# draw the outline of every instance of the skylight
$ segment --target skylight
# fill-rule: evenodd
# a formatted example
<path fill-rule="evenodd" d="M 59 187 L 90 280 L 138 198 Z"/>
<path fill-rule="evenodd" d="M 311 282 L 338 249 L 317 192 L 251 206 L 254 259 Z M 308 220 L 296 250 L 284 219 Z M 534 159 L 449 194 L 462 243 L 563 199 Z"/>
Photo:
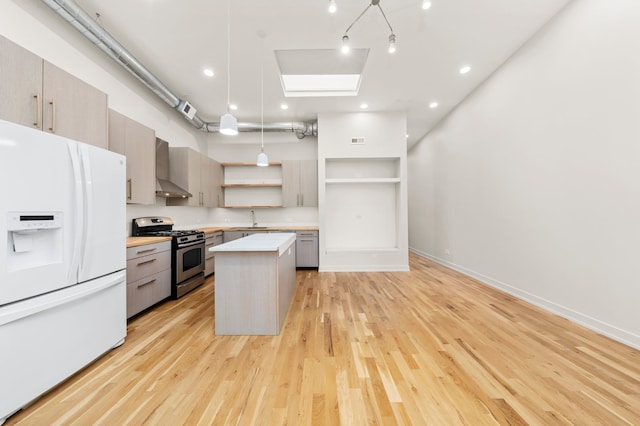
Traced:
<path fill-rule="evenodd" d="M 367 57 L 369 49 L 353 49 L 348 56 L 341 55 L 339 50 L 325 49 L 317 49 L 313 50 L 278 50 L 274 51 L 281 75 L 282 88 L 286 97 L 356 96 L 360 86 L 362 74 Z"/>

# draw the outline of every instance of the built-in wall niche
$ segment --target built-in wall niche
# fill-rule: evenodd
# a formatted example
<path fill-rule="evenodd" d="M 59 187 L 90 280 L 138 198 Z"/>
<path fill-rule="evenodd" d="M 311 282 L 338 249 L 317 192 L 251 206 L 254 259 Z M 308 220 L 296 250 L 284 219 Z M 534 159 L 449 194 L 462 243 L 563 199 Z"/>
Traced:
<path fill-rule="evenodd" d="M 326 226 L 323 232 L 326 239 L 326 252 L 353 251 L 391 251 L 398 250 L 400 163 L 400 158 L 327 158 L 325 164 L 325 189 L 326 205 L 332 207 L 326 211 Z"/>
<path fill-rule="evenodd" d="M 396 183 L 400 182 L 399 172 L 400 158 L 384 158 L 327 158 L 325 171 L 326 179 L 326 183 Z"/>
<path fill-rule="evenodd" d="M 283 203 L 282 188 L 282 168 L 280 162 L 269 163 L 269 167 L 259 167 L 254 163 L 222 163 L 224 170 L 224 182 L 222 186 L 224 190 L 224 197 L 225 203 L 224 207 L 229 208 L 271 208 L 282 207 Z"/>

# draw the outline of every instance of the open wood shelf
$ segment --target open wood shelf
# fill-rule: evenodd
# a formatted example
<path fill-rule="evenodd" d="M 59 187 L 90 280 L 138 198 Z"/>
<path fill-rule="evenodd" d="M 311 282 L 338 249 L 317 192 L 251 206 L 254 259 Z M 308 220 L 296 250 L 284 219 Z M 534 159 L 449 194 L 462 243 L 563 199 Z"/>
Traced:
<path fill-rule="evenodd" d="M 220 185 L 224 188 L 237 188 L 248 187 L 246 188 L 255 187 L 282 187 L 282 183 L 230 183 Z"/>
<path fill-rule="evenodd" d="M 224 162 L 220 164 L 224 167 L 249 167 L 251 166 L 258 167 L 256 163 L 254 162 Z M 269 162 L 269 166 L 281 166 L 283 162 Z"/>

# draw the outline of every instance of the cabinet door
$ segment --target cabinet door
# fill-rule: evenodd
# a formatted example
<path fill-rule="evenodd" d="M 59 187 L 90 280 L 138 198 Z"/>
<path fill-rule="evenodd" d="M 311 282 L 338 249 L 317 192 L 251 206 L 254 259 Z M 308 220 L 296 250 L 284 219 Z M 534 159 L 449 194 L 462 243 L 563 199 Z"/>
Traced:
<path fill-rule="evenodd" d="M 220 163 L 212 159 L 213 174 L 214 196 L 214 207 L 220 207 L 224 206 L 224 192 L 222 186 L 224 182 L 224 169 Z"/>
<path fill-rule="evenodd" d="M 295 207 L 299 206 L 300 182 L 300 162 L 296 160 L 286 160 L 282 162 L 282 185 L 283 207 Z"/>
<path fill-rule="evenodd" d="M 319 267 L 319 243 L 317 231 L 312 232 L 297 232 L 296 243 L 296 267 Z"/>
<path fill-rule="evenodd" d="M 42 129 L 42 74 L 43 60 L 25 49 L 0 36 L 0 94 L 0 119 L 31 127 Z"/>
<path fill-rule="evenodd" d="M 107 95 L 68 73 L 44 60 L 43 69 L 43 130 L 106 149 L 108 148 L 107 101 Z"/>
<path fill-rule="evenodd" d="M 317 160 L 303 160 L 299 162 L 300 182 L 300 206 L 309 207 L 314 207 L 318 206 L 318 191 Z"/>
<path fill-rule="evenodd" d="M 128 187 L 128 202 L 138 204 L 155 204 L 155 199 L 156 178 L 155 165 L 155 131 L 133 120 L 127 118 L 125 131 L 126 147 Z"/>
<path fill-rule="evenodd" d="M 283 207 L 314 207 L 318 205 L 317 160 L 288 160 L 282 162 L 282 167 L 283 185 L 282 189 L 283 197 Z"/>
<path fill-rule="evenodd" d="M 155 131 L 113 110 L 109 110 L 109 150 L 125 155 L 127 159 L 127 184 L 126 191 L 128 204 L 155 204 L 155 182 L 156 178 L 155 167 Z"/>

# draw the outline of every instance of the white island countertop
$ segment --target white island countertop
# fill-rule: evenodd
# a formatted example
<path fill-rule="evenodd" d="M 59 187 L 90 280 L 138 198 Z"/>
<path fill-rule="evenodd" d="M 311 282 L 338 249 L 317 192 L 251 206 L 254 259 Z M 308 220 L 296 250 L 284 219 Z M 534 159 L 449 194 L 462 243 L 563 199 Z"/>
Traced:
<path fill-rule="evenodd" d="M 238 239 L 219 245 L 208 248 L 210 252 L 262 252 L 277 251 L 280 255 L 296 241 L 296 233 L 256 233 L 243 238 Z"/>

